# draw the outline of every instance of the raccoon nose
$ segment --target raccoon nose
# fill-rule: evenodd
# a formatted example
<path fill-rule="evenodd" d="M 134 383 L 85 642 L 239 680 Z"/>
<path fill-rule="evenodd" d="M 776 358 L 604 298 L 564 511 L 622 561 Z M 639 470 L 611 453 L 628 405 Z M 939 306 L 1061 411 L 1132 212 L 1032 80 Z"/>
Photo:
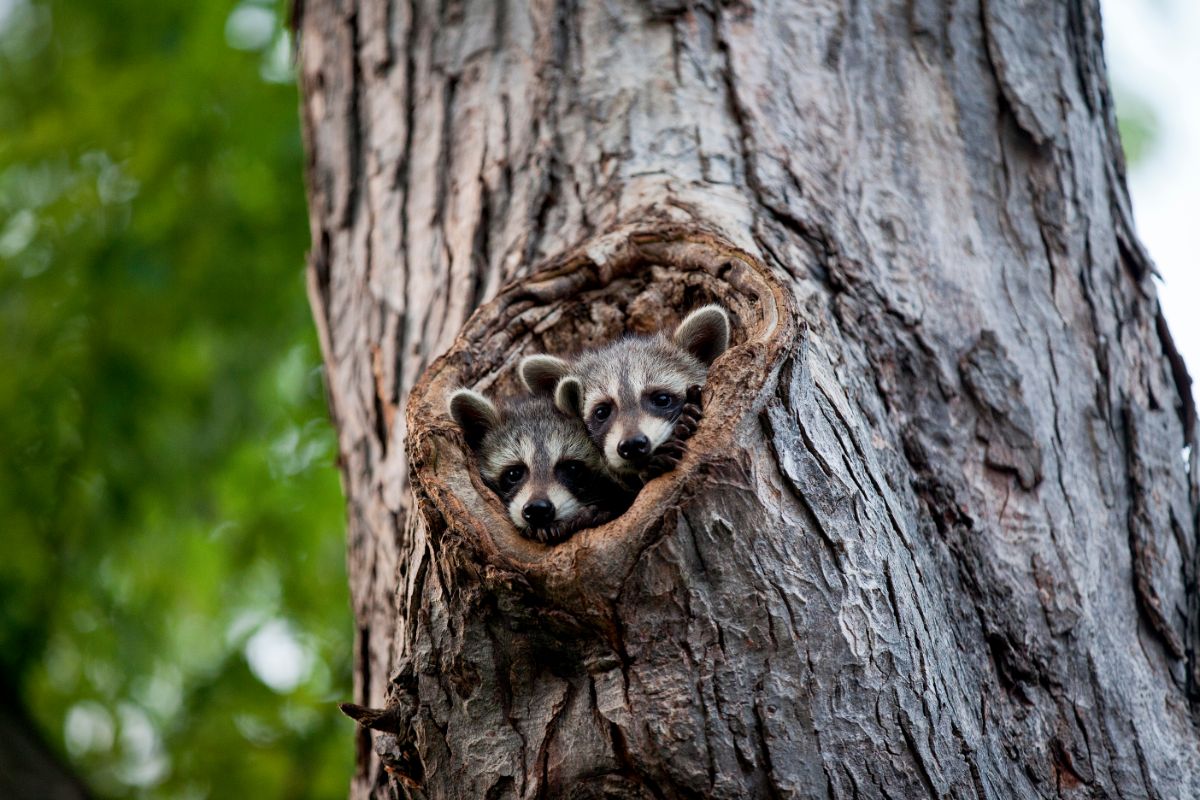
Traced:
<path fill-rule="evenodd" d="M 617 449 L 618 453 L 623 459 L 630 460 L 641 458 L 649 455 L 650 445 L 648 437 L 643 434 L 625 439 L 619 443 Z"/>
<path fill-rule="evenodd" d="M 547 499 L 538 499 L 528 503 L 523 507 L 522 516 L 530 524 L 535 526 L 548 524 L 554 520 L 555 514 L 555 508 L 552 502 Z"/>

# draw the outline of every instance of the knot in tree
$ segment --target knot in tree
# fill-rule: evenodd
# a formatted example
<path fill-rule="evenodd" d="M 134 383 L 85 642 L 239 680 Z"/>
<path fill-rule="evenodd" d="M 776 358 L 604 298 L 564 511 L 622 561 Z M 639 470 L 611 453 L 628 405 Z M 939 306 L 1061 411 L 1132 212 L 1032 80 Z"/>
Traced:
<path fill-rule="evenodd" d="M 710 497 L 724 486 L 750 491 L 751 459 L 765 444 L 758 419 L 781 366 L 797 346 L 794 311 L 781 284 L 754 258 L 704 234 L 668 228 L 648 233 L 618 233 L 552 263 L 507 288 L 473 314 L 453 347 L 429 367 L 410 395 L 407 414 L 408 445 L 419 512 L 429 529 L 433 546 L 455 570 L 468 570 L 467 583 L 497 589 L 519 583 L 532 593 L 524 609 L 538 621 L 545 601 L 551 614 L 594 623 L 616 653 L 621 650 L 619 623 L 611 614 L 635 561 L 697 503 L 697 495 Z M 501 393 L 519 393 L 514 370 L 521 357 L 534 352 L 567 352 L 617 338 L 628 331 L 652 332 L 681 318 L 689 308 L 720 300 L 734 320 L 732 347 L 713 364 L 704 393 L 707 412 L 678 469 L 646 484 L 629 510 L 610 523 L 583 530 L 562 544 L 543 544 L 519 535 L 493 492 L 482 484 L 469 451 L 444 411 L 445 399 L 456 385 L 476 386 Z"/>

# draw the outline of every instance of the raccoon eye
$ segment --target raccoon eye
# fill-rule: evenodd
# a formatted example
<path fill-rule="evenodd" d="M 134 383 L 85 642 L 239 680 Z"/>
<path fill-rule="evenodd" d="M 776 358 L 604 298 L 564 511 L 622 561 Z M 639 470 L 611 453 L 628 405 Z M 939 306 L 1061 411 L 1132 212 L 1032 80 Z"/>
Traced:
<path fill-rule="evenodd" d="M 558 467 L 566 476 L 572 478 L 577 477 L 582 474 L 585 468 L 582 462 L 575 460 L 570 460 L 559 463 Z"/>
<path fill-rule="evenodd" d="M 669 393 L 663 392 L 657 392 L 651 398 L 651 404 L 658 408 L 668 408 L 673 402 L 674 398 Z"/>
<path fill-rule="evenodd" d="M 611 413 L 611 405 L 603 403 L 595 407 L 592 413 L 594 419 L 601 422 L 607 419 Z"/>
<path fill-rule="evenodd" d="M 526 469 L 524 465 L 515 465 L 507 468 L 501 473 L 501 483 L 510 488 L 516 485 L 523 478 L 526 473 Z"/>

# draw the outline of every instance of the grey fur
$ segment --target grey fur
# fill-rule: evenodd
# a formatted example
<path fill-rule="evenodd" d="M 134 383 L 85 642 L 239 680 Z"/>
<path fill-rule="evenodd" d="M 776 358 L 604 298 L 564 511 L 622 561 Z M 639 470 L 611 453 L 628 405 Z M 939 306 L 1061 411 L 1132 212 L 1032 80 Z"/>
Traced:
<path fill-rule="evenodd" d="M 693 311 L 682 321 L 672 336 L 673 341 L 680 347 L 690 353 L 707 367 L 728 348 L 730 333 L 730 324 L 728 316 L 724 309 L 716 305 L 709 305 Z"/>
<path fill-rule="evenodd" d="M 554 402 L 558 409 L 564 413 L 577 417 L 582 417 L 582 405 L 583 388 L 579 378 L 571 376 L 564 378 L 558 382 L 554 395 Z"/>
<path fill-rule="evenodd" d="M 582 461 L 590 467 L 603 470 L 603 461 L 579 421 L 560 413 L 547 398 L 541 397 L 516 398 L 504 404 L 500 411 L 498 425 L 485 436 L 476 451 L 481 473 L 484 478 L 494 482 L 507 465 L 518 462 L 525 463 L 531 470 L 548 468 L 558 461 L 569 458 Z"/>
<path fill-rule="evenodd" d="M 560 358 L 545 354 L 529 355 L 520 362 L 519 373 L 522 383 L 531 393 L 540 395 L 553 396 L 559 381 L 570 372 L 570 363 Z"/>
<path fill-rule="evenodd" d="M 561 413 L 547 395 L 511 399 L 498 405 L 474 390 L 461 389 L 452 393 L 447 404 L 451 415 L 463 431 L 467 443 L 474 452 L 481 478 L 503 501 L 511 521 L 525 537 L 548 543 L 560 541 L 581 528 L 600 524 L 626 508 L 631 497 L 615 480 L 579 418 Z M 534 529 L 522 514 L 527 504 L 548 500 L 553 508 L 554 518 Z M 583 467 L 575 481 L 561 475 L 562 464 L 576 461 Z M 503 480 L 507 469 L 518 467 L 524 471 L 519 482 L 511 485 Z"/>
<path fill-rule="evenodd" d="M 610 469 L 620 473 L 640 472 L 642 467 L 618 455 L 619 441 L 641 435 L 646 435 L 655 451 L 675 438 L 675 419 L 646 410 L 646 398 L 663 391 L 681 404 L 690 387 L 704 385 L 708 367 L 728 347 L 730 336 L 729 317 L 719 306 L 709 305 L 691 312 L 669 337 L 662 332 L 647 336 L 629 336 L 597 349 L 583 352 L 571 362 L 569 372 L 559 379 L 554 395 L 558 409 L 585 421 L 592 439 L 603 454 Z M 613 420 L 603 425 L 593 417 L 599 405 L 610 407 Z M 540 376 L 548 372 L 548 362 L 538 362 L 537 369 L 530 371 Z"/>
<path fill-rule="evenodd" d="M 500 422 L 500 414 L 495 405 L 483 395 L 471 389 L 459 389 L 451 394 L 447 403 L 448 412 L 462 430 L 469 446 L 475 449 L 490 430 L 494 429 Z"/>

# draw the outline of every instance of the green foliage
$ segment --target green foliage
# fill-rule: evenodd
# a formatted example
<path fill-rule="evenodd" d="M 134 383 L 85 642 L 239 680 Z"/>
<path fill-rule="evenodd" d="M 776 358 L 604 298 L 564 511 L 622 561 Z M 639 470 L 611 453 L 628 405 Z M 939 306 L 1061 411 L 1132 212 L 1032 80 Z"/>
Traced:
<path fill-rule="evenodd" d="M 1114 83 L 1113 92 L 1119 132 L 1126 159 L 1130 166 L 1134 166 L 1142 162 L 1160 142 L 1160 125 L 1157 115 L 1151 105 L 1136 92 L 1122 85 Z"/>
<path fill-rule="evenodd" d="M 297 104 L 281 4 L 187 0 L 0 0 L 0 520 L 0 679 L 16 689 L 44 732 L 102 797 L 344 797 L 353 759 L 351 727 L 332 703 L 348 697 L 352 627 L 346 593 L 342 504 L 302 271 L 307 236 Z"/>

